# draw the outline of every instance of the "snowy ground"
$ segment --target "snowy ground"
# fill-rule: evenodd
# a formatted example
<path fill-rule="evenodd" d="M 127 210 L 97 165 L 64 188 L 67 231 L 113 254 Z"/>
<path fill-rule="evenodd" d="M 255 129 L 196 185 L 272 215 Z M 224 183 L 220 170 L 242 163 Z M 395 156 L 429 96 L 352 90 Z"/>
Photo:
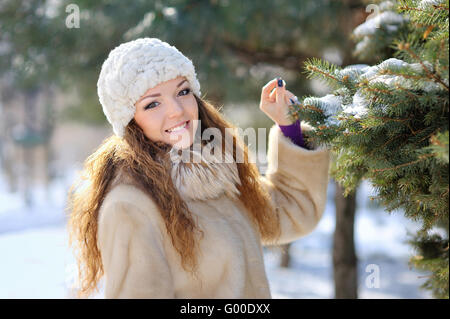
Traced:
<path fill-rule="evenodd" d="M 68 248 L 64 212 L 64 191 L 67 186 L 63 180 L 54 184 L 49 195 L 37 190 L 35 196 L 35 205 L 33 209 L 29 209 L 24 206 L 19 196 L 7 193 L 0 175 L 0 251 L 2 255 L 0 266 L 0 298 L 72 298 L 69 287 L 73 281 L 76 270 L 72 253 Z M 355 236 L 355 240 L 359 262 L 359 298 L 430 298 L 430 294 L 418 288 L 424 280 L 423 275 L 408 268 L 409 247 L 405 243 L 407 230 L 413 231 L 417 226 L 404 218 L 400 212 L 389 215 L 381 209 L 368 208 L 367 196 L 371 189 L 365 182 L 359 194 Z M 266 267 L 272 292 L 274 298 L 333 298 L 333 281 L 331 251 L 334 225 L 334 209 L 332 199 L 335 187 L 330 182 L 329 189 L 329 200 L 323 218 L 315 231 L 310 235 L 295 242 L 291 247 L 292 267 L 288 269 L 278 268 L 279 257 L 277 253 L 267 250 L 265 254 Z M 375 281 L 368 282 L 367 277 L 378 275 L 379 287 L 370 287 Z M 101 292 L 93 298 L 102 298 Z"/>

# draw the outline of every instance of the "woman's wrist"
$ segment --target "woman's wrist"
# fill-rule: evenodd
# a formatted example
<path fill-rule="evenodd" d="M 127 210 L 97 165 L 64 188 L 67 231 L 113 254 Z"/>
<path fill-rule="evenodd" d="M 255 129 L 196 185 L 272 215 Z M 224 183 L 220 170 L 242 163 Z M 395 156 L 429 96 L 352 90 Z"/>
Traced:
<path fill-rule="evenodd" d="M 284 136 L 288 137 L 293 143 L 301 147 L 307 148 L 306 147 L 303 139 L 303 135 L 301 129 L 300 120 L 298 120 L 292 124 L 288 125 L 278 125 Z"/>

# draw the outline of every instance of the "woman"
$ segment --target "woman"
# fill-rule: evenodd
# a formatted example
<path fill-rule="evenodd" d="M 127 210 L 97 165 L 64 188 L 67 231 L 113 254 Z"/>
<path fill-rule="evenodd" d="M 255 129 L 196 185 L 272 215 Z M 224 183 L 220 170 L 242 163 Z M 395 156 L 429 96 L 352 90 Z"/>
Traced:
<path fill-rule="evenodd" d="M 224 138 L 232 127 L 212 105 L 200 97 L 200 87 L 192 62 L 174 47 L 156 38 L 142 38 L 123 44 L 112 50 L 102 67 L 98 82 L 98 93 L 103 110 L 115 133 L 110 137 L 86 160 L 83 173 L 69 193 L 71 243 L 77 247 L 81 295 L 88 295 L 95 289 L 101 277 L 105 274 L 105 298 L 271 298 L 264 266 L 262 245 L 277 245 L 290 242 L 312 231 L 322 215 L 325 206 L 328 180 L 329 149 L 305 144 L 302 135 L 312 128 L 305 123 L 292 122 L 288 115 L 288 108 L 295 96 L 285 88 L 285 81 L 274 79 L 262 88 L 260 109 L 275 122 L 269 133 L 267 176 L 260 175 L 254 163 L 250 162 L 246 145 L 233 133 L 231 148 L 215 137 L 203 140 L 207 129 L 216 129 Z M 238 160 L 238 152 L 243 153 L 243 161 Z M 212 146 L 214 155 L 209 155 Z"/>

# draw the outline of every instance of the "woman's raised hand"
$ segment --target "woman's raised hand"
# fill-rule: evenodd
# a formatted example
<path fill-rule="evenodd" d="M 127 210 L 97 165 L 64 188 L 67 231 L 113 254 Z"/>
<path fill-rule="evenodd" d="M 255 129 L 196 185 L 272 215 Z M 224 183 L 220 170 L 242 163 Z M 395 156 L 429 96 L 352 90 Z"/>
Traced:
<path fill-rule="evenodd" d="M 297 97 L 293 93 L 289 91 L 285 88 L 286 83 L 279 77 L 268 82 L 262 89 L 261 99 L 260 104 L 260 110 L 262 111 L 277 124 L 282 126 L 287 125 L 294 123 L 290 118 L 288 114 L 289 109 L 289 105 L 294 104 L 290 99 L 297 102 Z"/>

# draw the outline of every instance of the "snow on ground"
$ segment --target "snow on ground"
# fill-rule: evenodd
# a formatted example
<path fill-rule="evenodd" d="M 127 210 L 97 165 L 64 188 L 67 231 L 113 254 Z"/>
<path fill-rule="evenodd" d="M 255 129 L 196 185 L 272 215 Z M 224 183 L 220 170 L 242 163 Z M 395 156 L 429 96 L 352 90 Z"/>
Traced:
<path fill-rule="evenodd" d="M 66 185 L 63 180 L 53 187 L 48 196 L 37 190 L 34 209 L 27 209 L 17 195 L 7 193 L 1 183 L 0 177 L 0 250 L 2 254 L 2 260 L 0 264 L 0 298 L 73 298 L 70 287 L 74 281 L 76 272 L 74 257 L 68 247 L 68 238 L 64 213 L 64 202 Z M 400 212 L 389 214 L 380 209 L 368 209 L 367 196 L 372 191 L 367 183 L 363 183 L 358 198 L 358 207 L 355 232 L 355 242 L 358 256 L 359 298 L 431 298 L 429 293 L 419 289 L 420 284 L 424 281 L 423 275 L 408 268 L 409 246 L 405 243 L 407 230 L 413 231 L 417 226 L 404 218 Z M 279 254 L 271 250 L 265 250 L 266 271 L 274 298 L 333 298 L 334 294 L 331 251 L 334 226 L 334 209 L 333 204 L 334 184 L 330 183 L 328 190 L 328 203 L 323 217 L 316 230 L 309 235 L 296 241 L 291 245 L 292 267 L 288 269 L 278 268 Z M 372 288 L 366 283 L 368 276 L 375 274 L 374 268 L 379 276 L 379 288 Z M 102 289 L 92 298 L 102 298 Z"/>
<path fill-rule="evenodd" d="M 48 191 L 40 187 L 33 187 L 32 200 L 33 204 L 31 207 L 27 207 L 19 193 L 9 193 L 6 187 L 3 183 L 2 177 L 0 171 L 0 235 L 3 233 L 52 225 L 60 225 L 65 222 L 65 216 L 64 209 L 69 180 L 69 178 L 55 180 L 50 186 Z"/>
<path fill-rule="evenodd" d="M 0 298 L 65 298 L 67 289 L 65 280 L 66 276 L 65 270 L 67 265 L 71 262 L 67 246 L 66 233 L 63 227 L 59 226 L 50 226 L 11 232 L 6 233 L 0 236 L 0 248 L 3 258 L 0 275 Z"/>

